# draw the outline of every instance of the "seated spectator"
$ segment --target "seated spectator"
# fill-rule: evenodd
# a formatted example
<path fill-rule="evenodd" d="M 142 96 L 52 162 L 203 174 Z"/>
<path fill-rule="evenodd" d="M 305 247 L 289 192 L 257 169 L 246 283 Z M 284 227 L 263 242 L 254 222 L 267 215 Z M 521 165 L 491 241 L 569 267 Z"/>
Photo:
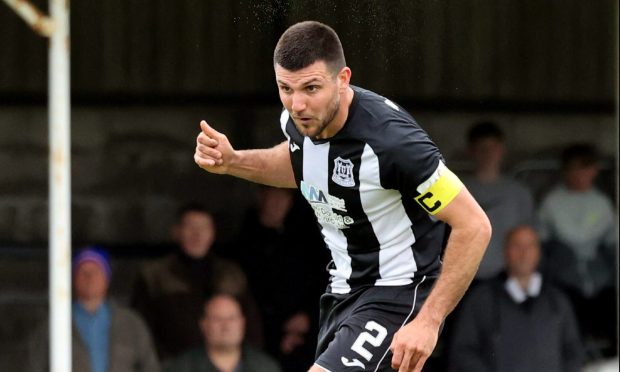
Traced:
<path fill-rule="evenodd" d="M 249 210 L 242 226 L 242 233 L 238 243 L 236 255 L 248 277 L 248 282 L 261 314 L 264 324 L 266 350 L 273 356 L 281 355 L 280 348 L 284 324 L 297 314 L 302 313 L 310 321 L 313 328 L 318 318 L 318 299 L 327 285 L 327 271 L 316 270 L 329 262 L 329 252 L 325 247 L 307 204 L 297 204 L 292 190 L 262 186 L 257 193 L 257 207 Z M 315 337 L 309 337 L 305 358 L 299 355 L 302 360 L 314 359 Z"/>
<path fill-rule="evenodd" d="M 164 371 L 175 372 L 279 372 L 280 368 L 269 356 L 243 343 L 245 328 L 245 320 L 240 304 L 234 297 L 224 294 L 217 294 L 205 302 L 202 317 L 196 326 L 201 332 L 203 339 L 202 345 L 186 352 L 173 359 L 169 360 L 164 366 Z"/>
<path fill-rule="evenodd" d="M 80 251 L 73 259 L 73 276 L 74 298 L 72 309 L 72 321 L 73 325 L 72 336 L 72 361 L 73 371 L 112 372 L 155 372 L 160 370 L 152 339 L 144 322 L 137 314 L 107 298 L 108 289 L 111 275 L 111 270 L 106 252 L 98 248 L 90 247 Z M 48 352 L 48 324 L 44 324 L 31 340 L 31 372 L 49 371 Z"/>
<path fill-rule="evenodd" d="M 492 225 L 493 233 L 487 250 L 476 275 L 476 279 L 482 279 L 494 277 L 504 269 L 503 250 L 503 238 L 509 230 L 519 225 L 533 223 L 534 206 L 533 197 L 529 189 L 516 180 L 504 174 L 502 169 L 506 148 L 504 134 L 494 122 L 481 122 L 474 125 L 468 132 L 468 147 L 470 155 L 474 163 L 473 175 L 462 178 L 465 185 L 487 214 Z"/>
<path fill-rule="evenodd" d="M 584 334 L 588 339 L 595 338 L 606 340 L 608 349 L 615 350 L 615 339 L 616 302 L 615 289 L 617 244 L 616 239 L 617 217 L 612 201 L 604 193 L 597 189 L 594 183 L 599 171 L 599 155 L 593 146 L 586 144 L 577 144 L 566 147 L 562 155 L 562 182 L 549 192 L 543 199 L 538 215 L 538 227 L 545 254 L 545 271 L 550 278 L 568 290 L 573 303 Z"/>
<path fill-rule="evenodd" d="M 510 231 L 506 237 L 505 247 L 506 273 L 478 285 L 466 299 L 456 320 L 450 353 L 450 370 L 456 372 L 523 372 L 580 372 L 583 361 L 583 348 L 570 303 L 563 293 L 547 281 L 537 270 L 541 252 L 536 230 L 529 226 L 519 226 Z"/>
<path fill-rule="evenodd" d="M 213 218 L 203 205 L 190 204 L 180 209 L 177 222 L 173 229 L 173 237 L 179 248 L 176 252 L 145 265 L 135 285 L 131 303 L 143 316 L 152 331 L 158 353 L 162 360 L 171 357 L 202 344 L 202 336 L 196 325 L 201 316 L 204 300 L 214 293 L 225 293 L 240 297 L 249 302 L 246 278 L 239 266 L 232 262 L 219 257 L 211 250 L 215 239 L 215 226 Z M 254 327 L 260 326 L 260 322 L 253 318 Z"/>

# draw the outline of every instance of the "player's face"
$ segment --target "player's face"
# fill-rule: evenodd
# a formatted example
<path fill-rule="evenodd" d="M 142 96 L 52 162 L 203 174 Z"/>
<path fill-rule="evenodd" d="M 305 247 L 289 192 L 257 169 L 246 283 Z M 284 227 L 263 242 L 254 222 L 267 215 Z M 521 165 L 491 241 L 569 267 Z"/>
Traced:
<path fill-rule="evenodd" d="M 518 276 L 526 276 L 534 273 L 537 268 L 540 258 L 540 248 L 538 238 L 536 233 L 532 228 L 524 227 L 513 232 L 507 240 L 505 251 L 507 272 L 511 275 Z"/>
<path fill-rule="evenodd" d="M 323 61 L 318 61 L 304 68 L 296 71 L 289 71 L 276 64 L 275 68 L 276 80 L 278 85 L 280 98 L 283 105 L 289 113 L 298 131 L 305 136 L 313 138 L 328 138 L 335 134 L 339 128 L 334 128 L 333 122 L 339 111 L 341 97 L 348 86 L 349 71 L 346 67 L 335 75 Z"/>
<path fill-rule="evenodd" d="M 243 341 L 245 326 L 245 321 L 238 303 L 228 296 L 218 296 L 210 301 L 205 307 L 204 311 L 204 315 L 200 323 L 201 329 L 206 340 L 210 347 L 230 349 L 240 347 Z"/>
<path fill-rule="evenodd" d="M 180 222 L 176 227 L 175 232 L 175 237 L 182 250 L 189 256 L 195 258 L 202 258 L 207 254 L 215 238 L 215 228 L 212 217 L 206 213 L 190 211 L 183 216 Z"/>

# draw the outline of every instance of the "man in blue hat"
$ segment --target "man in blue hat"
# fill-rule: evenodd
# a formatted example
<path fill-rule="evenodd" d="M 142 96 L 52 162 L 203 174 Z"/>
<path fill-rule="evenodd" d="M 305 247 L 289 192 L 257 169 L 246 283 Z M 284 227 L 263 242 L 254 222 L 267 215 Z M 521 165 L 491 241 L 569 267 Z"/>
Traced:
<path fill-rule="evenodd" d="M 72 363 L 74 371 L 111 372 L 134 372 L 159 371 L 160 369 L 151 337 L 142 319 L 134 312 L 110 300 L 107 295 L 111 277 L 111 270 L 107 252 L 97 247 L 87 247 L 77 252 L 73 259 L 73 285 L 74 293 L 72 309 L 73 331 L 72 329 L 73 343 Z M 48 339 L 47 335 L 40 335 L 48 330 L 47 324 L 35 336 L 31 342 L 33 371 L 47 371 Z"/>

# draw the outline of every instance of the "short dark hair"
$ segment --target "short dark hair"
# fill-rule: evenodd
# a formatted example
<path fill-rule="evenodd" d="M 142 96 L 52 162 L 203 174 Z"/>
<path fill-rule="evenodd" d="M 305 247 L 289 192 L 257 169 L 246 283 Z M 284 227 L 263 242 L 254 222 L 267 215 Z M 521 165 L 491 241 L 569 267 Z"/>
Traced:
<path fill-rule="evenodd" d="M 491 121 L 481 121 L 474 124 L 469 130 L 467 136 L 467 140 L 470 145 L 480 140 L 488 138 L 492 138 L 496 139 L 500 141 L 504 141 L 504 133 L 496 123 Z"/>
<path fill-rule="evenodd" d="M 330 27 L 322 23 L 314 21 L 305 21 L 296 24 L 288 28 L 281 36 L 274 50 L 274 65 L 279 65 L 283 68 L 290 71 L 297 71 L 306 67 L 318 61 L 324 61 L 330 70 L 335 74 L 339 72 L 346 64 L 343 49 L 339 38 L 336 32 Z"/>
<path fill-rule="evenodd" d="M 188 213 L 193 212 L 205 214 L 213 218 L 213 215 L 209 209 L 203 204 L 199 202 L 190 202 L 185 204 L 178 208 L 176 216 L 178 222 L 180 223 L 185 215 Z"/>
<path fill-rule="evenodd" d="M 562 167 L 565 168 L 570 165 L 576 163 L 585 166 L 589 166 L 598 164 L 600 158 L 599 154 L 597 150 L 593 145 L 586 143 L 576 143 L 568 146 L 562 151 L 561 157 Z"/>

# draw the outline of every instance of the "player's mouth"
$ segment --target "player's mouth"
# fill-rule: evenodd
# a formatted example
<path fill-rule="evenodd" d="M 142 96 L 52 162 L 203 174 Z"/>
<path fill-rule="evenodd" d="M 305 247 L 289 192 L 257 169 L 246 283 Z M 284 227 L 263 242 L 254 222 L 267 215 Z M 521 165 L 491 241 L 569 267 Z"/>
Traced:
<path fill-rule="evenodd" d="M 305 127 L 309 125 L 313 119 L 310 117 L 295 117 L 295 120 L 300 124 Z"/>

